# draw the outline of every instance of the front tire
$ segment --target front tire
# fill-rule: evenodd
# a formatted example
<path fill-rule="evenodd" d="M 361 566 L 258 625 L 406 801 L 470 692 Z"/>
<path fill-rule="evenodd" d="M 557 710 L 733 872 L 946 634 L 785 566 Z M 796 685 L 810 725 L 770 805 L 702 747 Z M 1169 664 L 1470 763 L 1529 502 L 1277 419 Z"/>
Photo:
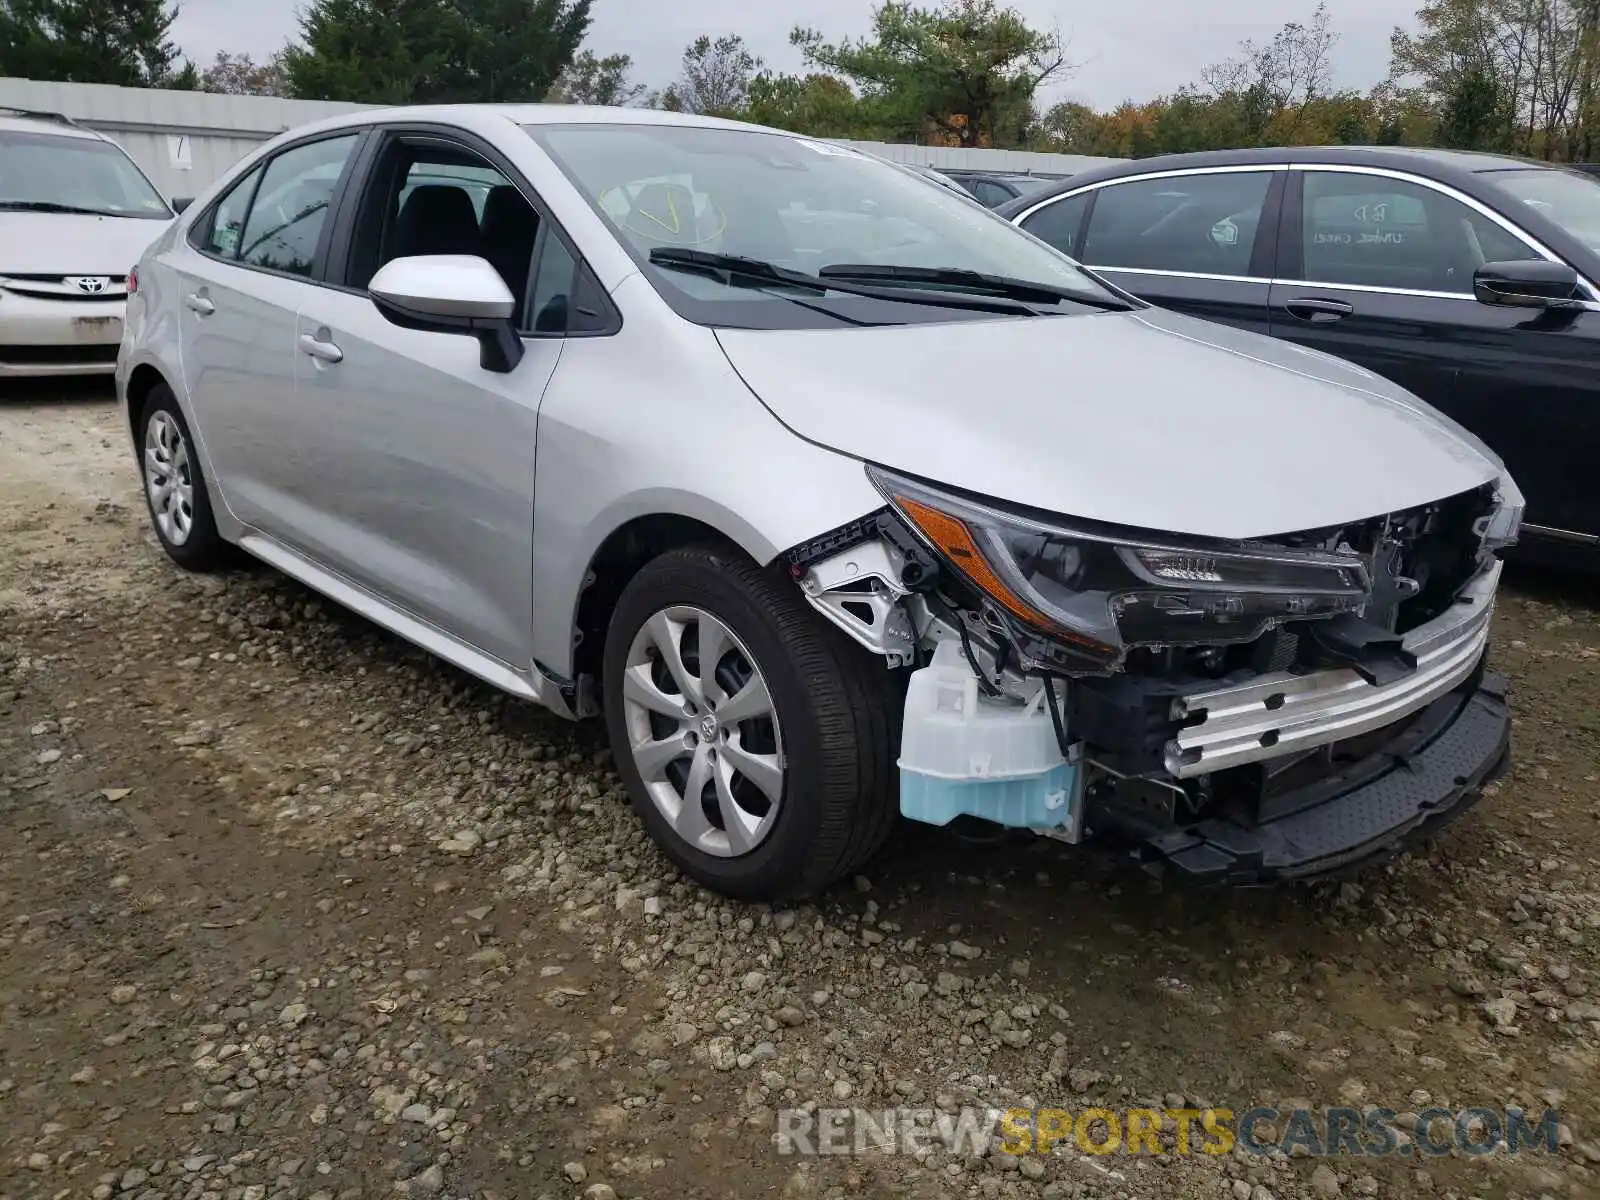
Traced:
<path fill-rule="evenodd" d="M 167 555 L 182 568 L 197 572 L 213 571 L 226 563 L 229 548 L 216 529 L 204 475 L 190 430 L 172 391 L 165 383 L 152 387 L 141 416 L 139 435 L 141 477 L 145 497 L 155 531 Z"/>
<path fill-rule="evenodd" d="M 700 546 L 666 553 L 644 567 L 625 588 L 609 624 L 604 659 L 604 706 L 614 756 L 633 803 L 653 838 L 682 870 L 713 891 L 742 900 L 803 899 L 857 869 L 881 847 L 895 821 L 895 762 L 901 707 L 895 675 L 810 609 L 793 583 L 721 546 Z"/>

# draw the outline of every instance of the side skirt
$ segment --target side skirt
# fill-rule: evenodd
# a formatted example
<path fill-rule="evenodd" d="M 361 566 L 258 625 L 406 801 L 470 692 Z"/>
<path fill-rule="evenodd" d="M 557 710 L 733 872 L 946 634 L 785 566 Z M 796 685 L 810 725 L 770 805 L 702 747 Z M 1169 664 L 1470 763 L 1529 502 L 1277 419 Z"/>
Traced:
<path fill-rule="evenodd" d="M 252 531 L 240 538 L 238 545 L 245 551 L 380 626 L 491 685 L 517 697 L 537 703 L 563 717 L 574 718 L 558 686 L 539 672 L 520 670 L 488 655 L 427 623 L 391 605 L 264 534 Z"/>

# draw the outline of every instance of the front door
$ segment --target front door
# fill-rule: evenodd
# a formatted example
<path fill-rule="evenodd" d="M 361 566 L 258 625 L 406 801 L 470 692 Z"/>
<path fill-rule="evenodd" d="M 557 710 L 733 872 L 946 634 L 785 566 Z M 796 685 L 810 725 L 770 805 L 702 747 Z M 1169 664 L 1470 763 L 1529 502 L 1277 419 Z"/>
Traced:
<path fill-rule="evenodd" d="M 296 313 L 307 293 L 315 290 L 311 279 L 328 203 L 358 135 L 347 135 L 288 148 L 234 186 L 196 228 L 192 242 L 173 256 L 180 302 L 181 354 L 186 386 L 223 499 L 238 520 L 291 541 L 307 479 L 301 450 L 308 433 L 294 422 Z"/>
<path fill-rule="evenodd" d="M 538 289 L 530 274 L 541 218 L 510 179 L 475 153 L 433 137 L 414 140 L 396 136 L 378 156 L 351 224 L 354 234 L 340 289 L 320 289 L 306 298 L 298 313 L 294 412 L 318 433 L 304 448 L 315 491 L 316 522 L 310 533 L 315 557 L 393 605 L 513 667 L 527 669 L 531 634 L 534 472 L 538 406 L 565 344 L 560 337 L 534 336 L 536 321 L 524 300 Z M 494 264 L 518 299 L 526 355 L 509 374 L 482 368 L 478 343 L 470 337 L 403 328 L 384 318 L 364 290 L 375 270 L 393 258 L 445 253 L 479 255 Z"/>
<path fill-rule="evenodd" d="M 1271 290 L 1272 334 L 1353 361 L 1404 387 L 1467 427 L 1503 458 L 1526 498 L 1528 523 L 1580 533 L 1600 533 L 1600 492 L 1592 467 L 1595 428 L 1600 420 L 1600 312 L 1549 313 L 1481 304 L 1472 296 L 1473 273 L 1484 262 L 1540 258 L 1541 254 L 1485 212 L 1422 182 L 1353 170 L 1292 171 L 1280 241 L 1279 272 Z"/>

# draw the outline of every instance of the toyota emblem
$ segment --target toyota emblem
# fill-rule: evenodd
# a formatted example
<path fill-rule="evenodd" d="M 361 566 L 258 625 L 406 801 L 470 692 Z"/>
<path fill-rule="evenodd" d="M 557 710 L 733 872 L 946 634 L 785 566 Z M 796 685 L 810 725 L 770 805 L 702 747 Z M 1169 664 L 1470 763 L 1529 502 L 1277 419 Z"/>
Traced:
<path fill-rule="evenodd" d="M 66 282 L 77 288 L 80 292 L 91 295 L 98 295 L 105 291 L 110 282 L 110 277 L 95 276 L 97 277 L 69 277 Z"/>

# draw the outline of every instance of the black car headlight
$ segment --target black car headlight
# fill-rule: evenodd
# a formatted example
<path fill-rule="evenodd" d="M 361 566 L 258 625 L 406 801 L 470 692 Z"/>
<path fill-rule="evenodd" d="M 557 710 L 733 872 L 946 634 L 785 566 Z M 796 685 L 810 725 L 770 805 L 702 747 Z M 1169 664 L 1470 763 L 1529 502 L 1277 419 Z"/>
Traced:
<path fill-rule="evenodd" d="M 892 506 L 939 558 L 1005 614 L 1069 651 L 1090 670 L 1114 665 L 1129 647 L 1249 643 L 1276 625 L 1360 610 L 1370 597 L 1370 579 L 1360 554 L 1289 549 L 1267 544 L 1154 537 L 1015 512 L 987 502 L 947 492 L 880 468 L 868 467 L 869 476 Z"/>

